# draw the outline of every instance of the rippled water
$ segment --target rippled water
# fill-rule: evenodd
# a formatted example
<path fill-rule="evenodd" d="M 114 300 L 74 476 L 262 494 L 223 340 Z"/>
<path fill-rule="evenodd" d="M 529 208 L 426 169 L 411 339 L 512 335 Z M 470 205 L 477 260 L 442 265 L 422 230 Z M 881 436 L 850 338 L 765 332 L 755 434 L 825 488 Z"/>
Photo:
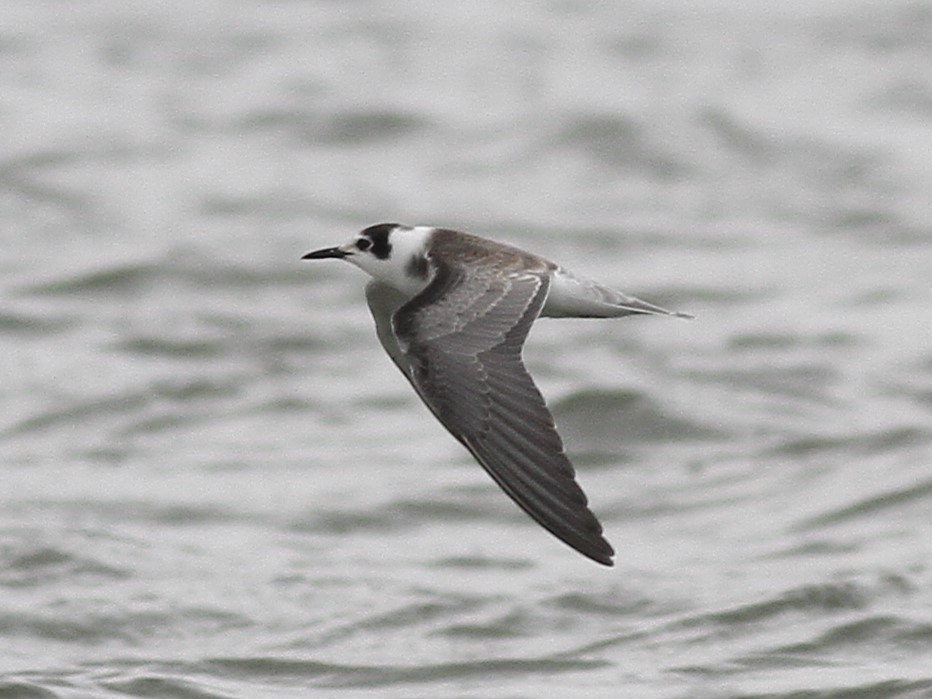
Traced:
<path fill-rule="evenodd" d="M 311 695 L 461 697 L 932 697 L 932 93 L 932 6 L 927 2 L 738 3 L 425 3 L 244 2 L 0 3 L 0 237 L 0 355 L 0 697 L 302 697 Z M 618 552 L 617 567 L 603 570 L 554 540 L 518 511 L 422 407 L 379 348 L 362 297 L 363 275 L 346 265 L 301 263 L 299 256 L 382 220 L 455 226 L 523 246 L 653 302 L 697 314 L 696 320 L 541 321 L 532 332 L 525 356 L 553 408 L 592 505 Z"/>

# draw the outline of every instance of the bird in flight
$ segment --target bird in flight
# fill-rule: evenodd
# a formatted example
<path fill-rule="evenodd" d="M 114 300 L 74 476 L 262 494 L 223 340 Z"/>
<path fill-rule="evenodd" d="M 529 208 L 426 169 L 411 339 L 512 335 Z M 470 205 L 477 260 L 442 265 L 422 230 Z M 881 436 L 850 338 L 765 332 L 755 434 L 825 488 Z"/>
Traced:
<path fill-rule="evenodd" d="M 538 317 L 614 318 L 637 314 L 663 315 L 690 318 L 689 314 L 673 312 L 594 282 L 536 255 L 508 245 L 451 229 L 383 223 L 367 227 L 344 244 L 307 253 L 302 259 L 344 259 L 372 275 L 365 292 L 381 345 L 437 419 L 473 456 L 503 490 L 534 520 L 570 547 L 600 564 L 611 566 L 614 553 L 577 480 L 550 411 L 522 360 L 522 348 L 531 326 Z"/>

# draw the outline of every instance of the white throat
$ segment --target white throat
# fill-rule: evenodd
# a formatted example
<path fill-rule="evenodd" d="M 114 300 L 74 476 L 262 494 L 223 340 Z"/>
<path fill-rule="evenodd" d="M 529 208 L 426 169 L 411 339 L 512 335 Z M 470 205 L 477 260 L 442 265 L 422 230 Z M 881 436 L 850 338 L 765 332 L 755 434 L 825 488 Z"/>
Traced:
<path fill-rule="evenodd" d="M 370 254 L 359 254 L 351 256 L 348 260 L 378 280 L 390 285 L 408 296 L 413 296 L 421 291 L 429 280 L 422 274 L 426 269 L 422 261 L 435 229 L 428 226 L 400 227 L 393 230 L 390 236 L 391 252 L 387 259 L 381 260 Z"/>

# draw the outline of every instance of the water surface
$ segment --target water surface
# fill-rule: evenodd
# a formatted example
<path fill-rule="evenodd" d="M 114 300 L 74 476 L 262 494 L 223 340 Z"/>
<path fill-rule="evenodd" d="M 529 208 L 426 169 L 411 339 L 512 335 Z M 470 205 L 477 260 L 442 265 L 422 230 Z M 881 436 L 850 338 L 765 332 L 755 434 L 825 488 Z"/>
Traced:
<path fill-rule="evenodd" d="M 0 347 L 4 369 L 0 407 L 0 697 L 542 697 L 932 697 L 932 325 L 932 128 L 932 6 L 925 2 L 859 3 L 852 0 L 818 4 L 692 3 L 384 3 L 380 2 L 10 3 L 0 4 L 0 221 Z M 511 242 L 659 304 L 696 314 L 696 320 L 542 321 L 533 329 L 525 355 L 551 405 L 590 500 L 618 554 L 616 568 L 601 569 L 555 541 L 514 507 L 420 404 L 379 348 L 362 297 L 363 275 L 346 265 L 301 263 L 300 255 L 382 220 L 454 226 Z"/>

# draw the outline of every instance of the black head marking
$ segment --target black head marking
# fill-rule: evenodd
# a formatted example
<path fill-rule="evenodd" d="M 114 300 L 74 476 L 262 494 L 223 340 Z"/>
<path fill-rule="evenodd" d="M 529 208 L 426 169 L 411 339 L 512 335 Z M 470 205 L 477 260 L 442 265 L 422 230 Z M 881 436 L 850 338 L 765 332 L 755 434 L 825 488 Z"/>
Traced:
<path fill-rule="evenodd" d="M 362 231 L 360 235 L 365 236 L 373 243 L 369 249 L 376 258 L 384 260 L 390 256 L 392 247 L 389 241 L 390 233 L 400 225 L 396 223 L 382 223 L 368 227 Z"/>

